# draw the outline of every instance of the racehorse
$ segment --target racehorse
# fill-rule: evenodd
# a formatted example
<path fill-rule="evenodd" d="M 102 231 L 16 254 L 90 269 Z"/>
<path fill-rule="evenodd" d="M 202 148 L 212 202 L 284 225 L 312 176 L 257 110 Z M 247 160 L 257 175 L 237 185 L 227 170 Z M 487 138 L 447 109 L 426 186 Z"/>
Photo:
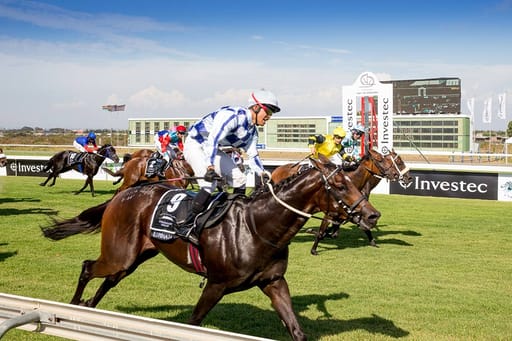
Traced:
<path fill-rule="evenodd" d="M 401 181 L 407 184 L 413 179 L 409 173 L 409 169 L 399 155 L 393 149 L 388 155 L 383 155 L 374 149 L 370 149 L 367 154 L 363 157 L 358 166 L 355 170 L 344 172 L 349 176 L 356 187 L 368 198 L 369 198 L 372 189 L 376 187 L 380 181 L 384 178 L 390 181 Z M 327 229 L 329 225 L 329 220 L 336 220 L 342 222 L 346 222 L 349 217 L 343 212 L 336 217 L 328 216 L 323 220 L 317 233 L 315 233 L 315 240 L 310 252 L 314 255 L 318 255 L 317 248 L 319 242 L 325 238 Z M 296 173 L 302 165 L 302 163 L 296 163 L 294 164 L 287 164 L 276 168 L 272 173 L 272 181 L 277 182 Z M 377 246 L 371 230 L 362 228 L 363 231 L 366 235 L 371 246 Z M 336 230 L 332 232 L 332 236 L 336 238 L 338 234 L 339 225 L 338 224 Z"/>
<path fill-rule="evenodd" d="M 117 189 L 116 194 L 134 185 L 143 181 L 158 181 L 161 179 L 156 175 L 150 178 L 146 177 L 147 157 L 134 157 L 125 163 L 122 168 L 115 172 L 113 172 L 107 168 L 102 169 L 113 177 L 120 177 L 123 181 L 122 185 Z M 171 161 L 165 170 L 165 178 L 175 186 L 182 188 L 186 188 L 191 184 L 194 173 L 189 163 L 185 160 L 176 158 Z M 116 180 L 114 184 L 118 183 L 121 180 Z"/>
<path fill-rule="evenodd" d="M 69 150 L 59 152 L 51 157 L 43 171 L 46 172 L 51 171 L 46 180 L 39 185 L 44 186 L 53 178 L 52 182 L 49 186 L 54 186 L 58 175 L 73 169 L 87 176 L 84 186 L 74 194 L 79 194 L 88 186 L 90 186 L 92 196 L 95 195 L 93 182 L 93 178 L 97 173 L 100 166 L 107 157 L 115 162 L 119 162 L 119 157 L 117 156 L 115 148 L 109 144 L 105 144 L 98 149 L 97 153 L 79 153 Z M 81 161 L 76 162 L 77 159 Z"/>
<path fill-rule="evenodd" d="M 5 167 L 7 164 L 7 158 L 5 154 L 4 155 L 3 150 L 4 149 L 0 148 L 0 167 Z"/>
<path fill-rule="evenodd" d="M 374 227 L 380 215 L 345 175 L 337 171 L 337 167 L 324 158 L 312 162 L 312 167 L 289 178 L 274 187 L 269 183 L 256 189 L 250 197 L 236 196 L 224 217 L 211 228 L 204 229 L 199 236 L 199 246 L 196 250 L 187 242 L 181 239 L 170 242 L 162 242 L 150 237 L 150 224 L 155 206 L 164 193 L 176 187 L 163 183 L 158 183 L 128 188 L 104 203 L 86 210 L 76 217 L 60 222 L 54 221 L 53 225 L 43 229 L 44 235 L 50 239 L 59 240 L 75 234 L 93 232 L 101 228 L 101 253 L 98 260 L 84 260 L 76 291 L 70 303 L 95 307 L 109 290 L 114 287 L 124 278 L 135 271 L 139 265 L 160 253 L 186 271 L 200 274 L 206 278 L 206 284 L 188 322 L 198 326 L 208 313 L 225 295 L 257 286 L 270 298 L 272 305 L 284 323 L 293 340 L 307 340 L 293 310 L 289 289 L 284 276 L 287 269 L 290 242 L 307 221 L 306 215 L 317 211 L 332 212 L 344 210 L 362 225 L 368 228 Z M 93 297 L 87 300 L 82 299 L 86 285 L 94 278 L 105 278 Z M 201 259 L 193 258 L 194 251 L 199 253 Z"/>

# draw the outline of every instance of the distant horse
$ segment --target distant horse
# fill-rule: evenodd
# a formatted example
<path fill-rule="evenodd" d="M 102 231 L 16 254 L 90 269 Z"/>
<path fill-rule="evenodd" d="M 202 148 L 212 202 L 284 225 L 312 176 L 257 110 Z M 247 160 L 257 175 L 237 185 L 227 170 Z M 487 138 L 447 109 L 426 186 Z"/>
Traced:
<path fill-rule="evenodd" d="M 377 186 L 380 181 L 384 178 L 390 181 L 402 181 L 408 184 L 412 179 L 409 173 L 409 170 L 399 155 L 393 150 L 388 155 L 383 155 L 376 150 L 370 149 L 368 153 L 364 156 L 359 165 L 354 171 L 344 171 L 351 179 L 355 186 L 365 195 L 369 198 L 371 190 Z M 322 222 L 319 230 L 315 235 L 315 240 L 310 254 L 317 255 L 317 249 L 318 243 L 325 238 L 327 229 L 329 225 L 329 220 L 336 220 L 342 222 L 346 222 L 349 217 L 343 212 L 337 216 L 328 215 Z M 300 162 L 293 164 L 287 164 L 276 168 L 272 174 L 272 181 L 278 182 L 296 173 L 302 165 Z M 376 246 L 376 242 L 370 230 L 362 228 L 369 241 L 370 245 Z M 339 231 L 337 230 L 332 233 L 332 237 L 337 237 Z"/>
<path fill-rule="evenodd" d="M 161 179 L 156 175 L 150 178 L 146 177 L 147 157 L 134 157 L 125 163 L 119 171 L 113 172 L 105 167 L 103 170 L 113 177 L 120 177 L 123 181 L 122 185 L 117 189 L 116 193 L 124 190 L 132 186 L 137 183 L 144 181 L 158 181 Z M 181 158 L 172 160 L 167 166 L 165 170 L 165 178 L 169 180 L 175 187 L 186 188 L 191 184 L 194 173 L 189 163 Z M 118 183 L 120 180 L 116 180 L 114 184 Z"/>
<path fill-rule="evenodd" d="M 51 157 L 43 171 L 45 172 L 52 171 L 44 182 L 40 183 L 41 186 L 45 186 L 52 177 L 53 179 L 52 183 L 48 186 L 54 186 L 58 175 L 73 169 L 87 176 L 84 186 L 74 194 L 79 194 L 88 186 L 90 186 L 92 196 L 95 195 L 93 182 L 93 178 L 97 173 L 101 165 L 107 157 L 115 162 L 119 162 L 119 159 L 113 146 L 109 144 L 106 144 L 98 149 L 97 153 L 79 153 L 69 150 L 59 152 Z"/>
<path fill-rule="evenodd" d="M 7 164 L 7 158 L 5 154 L 4 155 L 3 150 L 4 149 L 0 148 L 0 167 L 5 167 Z"/>
<path fill-rule="evenodd" d="M 253 192 L 251 197 L 236 196 L 223 218 L 200 234 L 198 248 L 181 239 L 170 242 L 162 242 L 150 237 L 150 224 L 155 207 L 164 193 L 176 188 L 163 183 L 158 183 L 128 188 L 104 203 L 86 210 L 76 217 L 55 223 L 50 227 L 42 229 L 46 237 L 57 240 L 80 233 L 91 233 L 101 228 L 101 253 L 98 260 L 84 260 L 76 291 L 70 303 L 95 307 L 109 290 L 117 285 L 121 280 L 135 271 L 139 265 L 160 253 L 186 271 L 203 275 L 208 280 L 188 322 L 199 326 L 208 313 L 225 295 L 249 289 L 256 286 L 267 295 L 293 340 L 307 340 L 293 309 L 289 289 L 285 276 L 287 268 L 290 242 L 307 221 L 303 214 L 310 214 L 320 210 L 324 212 L 337 212 L 344 210 L 366 228 L 374 227 L 380 215 L 344 174 L 337 171 L 336 166 L 324 158 L 312 161 L 313 166 L 304 172 L 299 173 L 276 186 L 263 186 Z M 87 285 L 93 278 L 105 278 L 93 297 L 87 300 L 81 299 Z M 198 253 L 201 259 L 193 256 Z"/>

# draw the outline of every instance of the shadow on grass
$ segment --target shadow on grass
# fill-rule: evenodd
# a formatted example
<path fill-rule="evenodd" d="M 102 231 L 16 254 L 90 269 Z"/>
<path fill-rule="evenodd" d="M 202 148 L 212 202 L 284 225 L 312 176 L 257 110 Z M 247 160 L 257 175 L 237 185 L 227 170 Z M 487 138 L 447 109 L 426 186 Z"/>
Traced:
<path fill-rule="evenodd" d="M 42 201 L 40 199 L 32 198 L 0 198 L 0 204 L 7 203 L 26 202 L 38 202 Z"/>
<path fill-rule="evenodd" d="M 0 262 L 5 261 L 6 259 L 17 255 L 19 253 L 16 251 L 12 251 L 14 252 L 0 252 Z M 8 243 L 0 243 L 0 246 L 4 246 L 9 244 Z"/>
<path fill-rule="evenodd" d="M 325 251 L 352 248 L 366 247 L 370 246 L 369 242 L 364 232 L 354 225 L 345 225 L 340 228 L 339 236 L 336 238 L 327 237 L 320 241 L 317 250 L 319 254 Z M 387 230 L 379 228 L 372 230 L 373 237 L 376 239 L 377 246 L 386 244 L 390 245 L 413 246 L 413 244 L 397 238 L 383 238 L 392 235 L 417 236 L 421 236 L 421 234 L 415 231 L 409 230 Z M 293 242 L 310 242 L 312 247 L 313 245 L 315 237 L 314 233 L 318 232 L 319 226 L 307 227 L 313 230 L 313 232 L 306 232 L 306 230 L 294 237 Z"/>
<path fill-rule="evenodd" d="M 294 308 L 300 323 L 309 340 L 317 340 L 323 337 L 358 330 L 364 330 L 371 334 L 379 334 L 394 338 L 399 338 L 407 336 L 409 332 L 397 326 L 390 320 L 375 314 L 371 316 L 345 320 L 334 318 L 326 309 L 325 302 L 329 300 L 337 300 L 346 299 L 350 296 L 345 293 L 328 295 L 306 295 L 292 297 Z M 218 329 L 235 333 L 256 335 L 262 337 L 280 340 L 288 340 L 289 336 L 286 329 L 279 319 L 277 312 L 270 308 L 270 301 L 268 309 L 261 309 L 248 304 L 218 303 L 203 321 L 203 325 L 211 325 Z M 147 312 L 162 313 L 173 311 L 179 311 L 173 316 L 169 316 L 164 320 L 181 323 L 186 323 L 193 311 L 193 307 L 188 305 L 161 305 L 157 306 L 137 307 L 117 307 L 120 311 L 130 314 L 139 314 Z M 312 319 L 298 315 L 314 306 L 323 314 L 320 318 Z"/>
<path fill-rule="evenodd" d="M 27 214 L 38 214 L 53 215 L 57 215 L 58 211 L 52 209 L 46 208 L 29 208 L 23 209 L 7 208 L 5 209 L 0 209 L 0 216 L 16 215 Z"/>
<path fill-rule="evenodd" d="M 80 188 L 76 188 L 78 189 L 72 191 L 66 190 L 56 190 L 52 193 L 57 194 L 67 195 L 68 194 L 80 196 L 87 195 L 91 196 L 91 192 L 90 189 L 87 189 L 78 194 L 76 194 Z M 116 189 L 117 188 L 113 188 L 110 190 L 99 189 L 95 189 L 95 196 L 109 195 L 113 195 L 115 193 Z"/>

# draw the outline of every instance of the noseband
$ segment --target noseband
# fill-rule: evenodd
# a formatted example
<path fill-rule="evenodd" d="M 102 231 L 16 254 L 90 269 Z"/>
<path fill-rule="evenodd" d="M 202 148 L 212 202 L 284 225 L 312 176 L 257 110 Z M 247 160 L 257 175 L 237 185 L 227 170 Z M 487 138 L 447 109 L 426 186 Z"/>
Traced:
<path fill-rule="evenodd" d="M 395 160 L 399 158 L 397 153 L 394 157 L 391 153 L 384 156 L 384 160 L 388 155 L 391 156 L 391 165 L 386 168 L 382 167 L 381 163 L 376 161 L 369 153 L 370 158 L 372 159 L 375 166 L 376 166 L 380 173 L 376 173 L 367 167 L 365 167 L 368 172 L 374 176 L 380 179 L 386 178 L 389 180 L 395 180 L 392 176 L 388 174 L 388 171 L 393 168 L 399 174 L 398 181 L 402 180 L 405 174 L 409 171 L 409 167 L 405 167 L 401 171 Z"/>

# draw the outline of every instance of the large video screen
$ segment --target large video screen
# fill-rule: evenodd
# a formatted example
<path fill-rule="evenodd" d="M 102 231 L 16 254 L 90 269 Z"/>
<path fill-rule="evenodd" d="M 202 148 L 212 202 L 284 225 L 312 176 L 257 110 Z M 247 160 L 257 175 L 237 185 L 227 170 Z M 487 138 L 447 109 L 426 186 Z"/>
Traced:
<path fill-rule="evenodd" d="M 391 83 L 393 86 L 393 111 L 395 115 L 404 114 L 460 114 L 461 92 L 461 80 L 458 78 L 438 78 L 434 79 L 399 80 L 393 81 L 384 81 L 381 83 Z"/>

